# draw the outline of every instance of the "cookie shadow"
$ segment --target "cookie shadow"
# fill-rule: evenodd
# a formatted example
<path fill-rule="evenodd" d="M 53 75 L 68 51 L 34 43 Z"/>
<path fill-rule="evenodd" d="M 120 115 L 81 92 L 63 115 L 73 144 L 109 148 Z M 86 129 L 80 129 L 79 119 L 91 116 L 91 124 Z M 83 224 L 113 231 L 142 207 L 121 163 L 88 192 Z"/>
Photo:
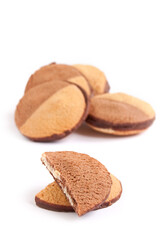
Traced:
<path fill-rule="evenodd" d="M 76 131 L 75 133 L 79 135 L 88 137 L 89 135 L 89 137 L 105 139 L 120 139 L 133 138 L 139 135 L 141 135 L 141 133 L 140 133 L 133 135 L 114 135 L 106 133 L 99 132 L 95 130 L 94 130 L 91 128 L 84 122 Z"/>
<path fill-rule="evenodd" d="M 92 137 L 99 138 L 115 139 L 116 138 L 120 136 L 111 135 L 103 133 L 96 131 L 91 128 L 84 122 L 76 131 L 75 133 L 79 135 Z"/>

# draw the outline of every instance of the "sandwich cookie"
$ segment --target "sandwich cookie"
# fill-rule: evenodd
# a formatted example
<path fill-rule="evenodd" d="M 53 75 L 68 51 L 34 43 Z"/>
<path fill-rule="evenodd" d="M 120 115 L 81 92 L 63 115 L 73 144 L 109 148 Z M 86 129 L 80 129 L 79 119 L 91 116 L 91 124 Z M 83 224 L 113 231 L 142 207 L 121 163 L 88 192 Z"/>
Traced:
<path fill-rule="evenodd" d="M 122 93 L 114 93 L 112 94 L 105 94 L 93 97 L 91 100 L 91 104 L 89 114 L 86 120 L 87 124 L 92 128 L 97 131 L 109 134 L 118 135 L 132 135 L 140 133 L 147 129 L 153 122 L 155 118 L 155 113 L 151 106 L 147 103 L 141 100 L 126 94 Z"/>
<path fill-rule="evenodd" d="M 42 155 L 41 161 L 46 167 L 59 185 L 69 201 L 70 204 L 78 215 L 80 216 L 86 213 L 99 207 L 108 197 L 111 190 L 112 181 L 110 175 L 105 166 L 95 159 L 85 154 L 78 153 L 74 152 L 65 151 L 63 152 L 47 152 Z"/>
<path fill-rule="evenodd" d="M 56 182 L 52 182 L 54 183 L 49 184 L 46 188 L 40 191 L 35 197 L 35 201 L 37 206 L 47 209 L 55 211 L 71 212 L 74 211 L 68 200 L 63 192 L 59 186 Z M 120 197 L 122 192 L 122 187 L 121 183 L 116 177 L 111 174 L 110 175 L 112 180 L 112 184 L 110 193 L 107 199 L 103 204 L 98 207 L 98 209 L 105 208 L 112 205 L 114 203 L 119 200 Z"/>
<path fill-rule="evenodd" d="M 79 127 L 86 117 L 88 112 L 88 100 L 85 92 L 76 85 L 63 81 L 58 81 L 54 80 L 36 86 L 27 91 L 23 98 L 19 102 L 16 109 L 15 114 L 15 121 L 18 128 L 23 135 L 35 141 L 51 141 L 63 138 Z"/>
<path fill-rule="evenodd" d="M 47 65 L 42 67 L 33 74 L 31 76 L 29 79 L 25 89 L 25 93 L 26 92 L 30 89 L 38 85 L 48 81 L 59 80 L 68 81 L 72 83 L 74 83 L 81 87 L 86 93 L 89 97 L 91 94 L 91 88 L 89 84 L 87 79 L 83 76 L 82 75 L 78 70 L 73 67 L 68 65 L 51 63 L 52 64 Z"/>
<path fill-rule="evenodd" d="M 95 95 L 102 94 L 108 92 L 109 92 L 110 87 L 105 75 L 102 71 L 97 68 L 93 66 L 88 65 L 76 64 L 77 65 L 72 65 L 76 68 L 88 79 L 89 83 L 91 86 L 93 90 L 93 94 Z"/>

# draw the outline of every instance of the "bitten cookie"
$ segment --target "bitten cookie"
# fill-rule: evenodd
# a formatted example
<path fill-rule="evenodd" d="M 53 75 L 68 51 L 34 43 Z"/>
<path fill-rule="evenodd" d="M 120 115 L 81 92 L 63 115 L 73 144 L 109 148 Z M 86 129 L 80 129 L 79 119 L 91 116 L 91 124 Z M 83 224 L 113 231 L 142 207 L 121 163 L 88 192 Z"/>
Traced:
<path fill-rule="evenodd" d="M 93 94 L 95 95 L 102 94 L 106 92 L 109 92 L 110 87 L 105 75 L 102 71 L 97 68 L 93 66 L 88 65 L 76 64 L 74 65 L 72 65 L 76 68 L 87 78 L 93 90 Z"/>
<path fill-rule="evenodd" d="M 109 195 L 111 188 L 112 183 L 111 179 L 110 174 L 105 167 L 105 166 L 95 159 L 85 154 L 78 153 L 74 152 L 65 151 L 63 152 L 47 152 L 42 155 L 41 161 L 46 167 L 59 185 L 69 201 L 76 213 L 80 216 L 86 213 L 99 207 L 106 200 Z"/>
<path fill-rule="evenodd" d="M 87 124 L 92 128 L 97 131 L 110 134 L 117 135 L 132 135 L 140 133 L 148 128 L 153 122 L 155 118 L 155 113 L 151 106 L 147 103 L 141 100 L 123 93 L 115 93 L 111 94 L 105 94 L 93 97 L 91 100 L 91 104 L 89 114 L 86 120 Z"/>
<path fill-rule="evenodd" d="M 38 85 L 35 87 L 28 90 L 18 104 L 15 113 L 15 121 L 18 128 L 23 135 L 35 141 L 50 141 L 59 139 L 64 137 L 71 133 L 74 130 L 79 127 L 86 117 L 88 112 L 88 100 L 86 95 L 84 91 L 74 84 L 69 83 L 64 81 L 58 81 L 54 80 Z"/>
<path fill-rule="evenodd" d="M 30 89 L 38 85 L 48 81 L 59 80 L 68 81 L 76 84 L 82 88 L 86 93 L 89 97 L 91 94 L 91 89 L 89 84 L 87 80 L 78 70 L 71 66 L 62 64 L 50 63 L 52 64 L 47 65 L 42 67 L 33 74 L 31 76 L 29 79 L 25 89 L 25 93 L 26 92 Z"/>
<path fill-rule="evenodd" d="M 59 186 L 56 182 L 54 182 L 50 184 L 49 185 L 38 193 L 35 197 L 35 201 L 37 205 L 38 206 L 47 209 L 55 211 L 59 211 L 70 212 L 74 211 L 68 200 L 63 192 Z M 98 207 L 98 209 L 105 208 L 111 205 L 117 201 L 118 201 L 121 195 L 122 191 L 122 186 L 120 182 L 116 177 L 111 174 L 110 175 L 112 180 L 112 184 L 110 193 L 107 199 L 103 204 Z"/>

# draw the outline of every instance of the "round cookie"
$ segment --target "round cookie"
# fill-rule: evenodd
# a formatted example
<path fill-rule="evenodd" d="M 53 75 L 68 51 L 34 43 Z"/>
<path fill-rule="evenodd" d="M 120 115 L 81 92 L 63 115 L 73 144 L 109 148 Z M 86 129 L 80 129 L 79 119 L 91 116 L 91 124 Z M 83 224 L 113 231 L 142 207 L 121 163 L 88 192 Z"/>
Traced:
<path fill-rule="evenodd" d="M 51 141 L 63 138 L 79 127 L 86 117 L 88 112 L 88 100 L 85 92 L 76 85 L 63 81 L 58 81 L 54 80 L 38 85 L 35 87 L 28 90 L 18 104 L 15 113 L 15 121 L 18 128 L 23 135 L 35 141 Z"/>
<path fill-rule="evenodd" d="M 141 100 L 126 94 L 122 93 L 114 93 L 112 94 L 105 94 L 93 97 L 91 100 L 91 104 L 89 114 L 86 120 L 87 124 L 92 128 L 97 131 L 104 133 L 116 135 L 132 135 L 137 134 L 147 129 L 153 122 L 155 118 L 155 113 L 151 106 L 147 103 Z"/>
<path fill-rule="evenodd" d="M 110 174 L 107 170 L 104 165 L 103 165 L 97 160 L 85 154 L 67 151 L 61 152 L 47 152 L 42 155 L 41 161 L 46 167 L 52 175 L 61 188 L 63 192 L 66 196 L 76 213 L 80 216 L 86 213 L 99 207 L 107 198 L 110 192 L 112 183 L 111 179 Z"/>
<path fill-rule="evenodd" d="M 76 68 L 87 78 L 93 90 L 93 94 L 95 95 L 102 94 L 108 92 L 109 92 L 110 87 L 105 75 L 102 71 L 95 67 L 90 65 L 74 64 L 76 65 L 72 65 Z"/>
<path fill-rule="evenodd" d="M 59 80 L 68 81 L 74 83 L 75 83 L 83 89 L 89 97 L 91 94 L 91 89 L 87 79 L 83 76 L 82 75 L 78 70 L 71 66 L 62 64 L 61 64 L 52 63 L 48 65 L 42 67 L 33 74 L 31 76 L 28 81 L 26 86 L 25 91 L 26 92 L 30 89 L 38 85 L 48 81 Z"/>
<path fill-rule="evenodd" d="M 74 211 L 68 200 L 63 192 L 59 186 L 56 182 L 54 182 L 50 184 L 38 193 L 35 197 L 35 201 L 37 206 L 47 209 L 55 211 L 71 212 Z M 119 200 L 120 197 L 122 192 L 122 187 L 121 183 L 116 177 L 111 174 L 110 175 L 112 180 L 112 184 L 110 193 L 108 197 L 103 204 L 98 207 L 97 209 L 105 208 L 112 205 L 114 203 Z"/>

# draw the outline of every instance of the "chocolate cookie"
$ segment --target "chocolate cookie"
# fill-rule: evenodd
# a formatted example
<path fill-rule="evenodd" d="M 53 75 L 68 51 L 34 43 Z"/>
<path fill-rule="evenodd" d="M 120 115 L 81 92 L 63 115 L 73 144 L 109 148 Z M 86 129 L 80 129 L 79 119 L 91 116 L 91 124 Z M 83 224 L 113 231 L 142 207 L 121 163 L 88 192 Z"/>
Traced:
<path fill-rule="evenodd" d="M 74 152 L 65 151 L 63 152 L 47 152 L 43 154 L 41 159 L 43 164 L 45 165 L 56 181 L 59 185 L 69 201 L 71 205 L 78 215 L 80 216 L 86 213 L 99 207 L 107 198 L 110 192 L 112 183 L 111 179 L 110 174 L 105 167 L 105 166 L 95 159 L 85 154 L 78 153 Z"/>
<path fill-rule="evenodd" d="M 58 81 L 54 80 L 36 86 L 27 91 L 17 106 L 15 114 L 15 121 L 18 128 L 23 135 L 35 141 L 50 141 L 59 139 L 64 137 L 68 135 L 80 125 L 86 117 L 88 112 L 88 100 L 86 95 L 84 91 L 74 84 L 69 83 L 64 81 Z"/>
<path fill-rule="evenodd" d="M 68 200 L 63 192 L 59 186 L 56 182 L 52 182 L 54 183 L 49 184 L 46 188 L 40 191 L 35 197 L 35 201 L 37 205 L 38 206 L 47 209 L 55 211 L 59 211 L 70 212 L 74 211 Z M 105 208 L 112 205 L 114 203 L 119 200 L 120 197 L 122 192 L 122 187 L 120 182 L 116 177 L 111 174 L 110 175 L 112 180 L 112 184 L 110 193 L 108 197 L 103 204 L 98 207 L 98 209 Z"/>
<path fill-rule="evenodd" d="M 155 113 L 151 106 L 147 103 L 141 100 L 123 93 L 114 93 L 112 94 L 105 94 L 93 97 L 91 100 L 91 104 L 89 114 L 86 121 L 90 127 L 100 132 L 116 135 L 130 135 L 137 134 L 143 131 L 149 127 L 153 122 L 155 118 Z"/>
<path fill-rule="evenodd" d="M 95 95 L 102 94 L 106 92 L 109 92 L 110 87 L 108 82 L 104 73 L 97 68 L 93 66 L 88 65 L 76 64 L 77 65 L 72 65 L 76 68 L 87 78 L 93 90 L 93 94 Z"/>
<path fill-rule="evenodd" d="M 31 76 L 29 79 L 25 89 L 25 93 L 26 92 L 30 89 L 38 85 L 48 81 L 59 80 L 67 81 L 75 83 L 83 89 L 89 97 L 91 94 L 91 89 L 88 82 L 84 76 L 76 69 L 73 67 L 68 65 L 51 63 L 52 64 L 47 65 L 42 67 L 33 74 Z"/>

